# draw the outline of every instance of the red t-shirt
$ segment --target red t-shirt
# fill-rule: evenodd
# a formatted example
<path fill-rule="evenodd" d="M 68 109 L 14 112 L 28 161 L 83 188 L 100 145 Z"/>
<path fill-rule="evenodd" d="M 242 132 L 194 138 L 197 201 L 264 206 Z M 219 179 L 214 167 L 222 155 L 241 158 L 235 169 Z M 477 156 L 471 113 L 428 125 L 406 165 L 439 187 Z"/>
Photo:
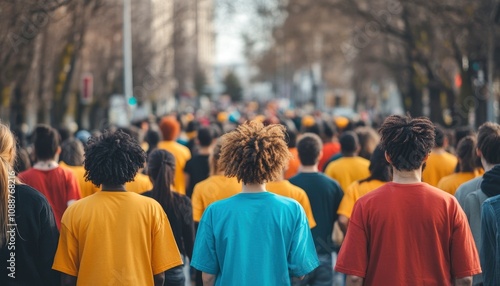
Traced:
<path fill-rule="evenodd" d="M 341 147 L 339 143 L 337 142 L 331 142 L 323 144 L 323 150 L 322 148 L 323 155 L 320 159 L 318 164 L 318 168 L 319 170 L 323 170 L 323 168 L 324 164 L 328 162 L 331 157 L 341 151 Z"/>
<path fill-rule="evenodd" d="M 67 207 L 67 202 L 71 200 L 76 200 L 80 199 L 80 189 L 76 178 L 71 170 L 60 167 L 60 166 L 50 170 L 40 170 L 32 168 L 19 174 L 19 179 L 23 182 L 42 193 L 47 199 L 53 210 L 57 225 L 59 229 L 62 216 Z"/>
<path fill-rule="evenodd" d="M 452 285 L 455 279 L 473 275 L 481 272 L 478 255 L 466 216 L 453 196 L 425 183 L 401 184 L 390 182 L 360 198 L 355 205 L 346 236 L 340 251 L 335 270 L 346 274 L 364 277 L 364 285 Z"/>

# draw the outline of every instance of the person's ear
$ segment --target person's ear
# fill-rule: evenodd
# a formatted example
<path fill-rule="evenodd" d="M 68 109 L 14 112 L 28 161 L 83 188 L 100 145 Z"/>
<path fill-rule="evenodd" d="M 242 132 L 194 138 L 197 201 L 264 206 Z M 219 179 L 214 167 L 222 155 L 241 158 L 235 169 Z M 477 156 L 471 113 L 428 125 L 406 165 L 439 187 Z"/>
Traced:
<path fill-rule="evenodd" d="M 431 153 L 428 154 L 424 157 L 423 162 L 426 162 L 427 161 L 430 154 Z"/>
<path fill-rule="evenodd" d="M 392 161 L 388 153 L 387 152 L 386 150 L 384 154 L 385 156 L 385 158 L 389 164 L 392 164 Z"/>
<path fill-rule="evenodd" d="M 482 157 L 482 153 L 480 149 L 478 148 L 476 148 L 476 153 L 477 157 L 481 158 Z"/>
<path fill-rule="evenodd" d="M 60 154 L 62 150 L 60 146 L 59 146 L 56 151 L 56 155 L 60 155 Z"/>

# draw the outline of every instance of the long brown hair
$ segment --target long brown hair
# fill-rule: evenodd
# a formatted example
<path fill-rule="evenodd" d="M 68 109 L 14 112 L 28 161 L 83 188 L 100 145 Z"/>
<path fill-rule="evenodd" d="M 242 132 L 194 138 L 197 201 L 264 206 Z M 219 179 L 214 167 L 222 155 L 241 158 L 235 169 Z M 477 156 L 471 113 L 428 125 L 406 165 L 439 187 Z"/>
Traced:
<path fill-rule="evenodd" d="M 0 245 L 3 246 L 7 242 L 8 236 L 7 232 L 8 218 L 8 206 L 9 190 L 13 182 L 11 181 L 14 175 L 13 165 L 16 157 L 16 146 L 14 137 L 8 127 L 0 123 Z"/>

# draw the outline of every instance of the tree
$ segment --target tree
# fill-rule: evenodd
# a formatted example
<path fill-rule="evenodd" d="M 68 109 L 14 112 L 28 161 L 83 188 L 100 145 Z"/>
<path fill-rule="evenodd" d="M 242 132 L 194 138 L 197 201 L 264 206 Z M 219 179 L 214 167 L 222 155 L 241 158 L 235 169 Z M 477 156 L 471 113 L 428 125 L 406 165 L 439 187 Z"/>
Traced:
<path fill-rule="evenodd" d="M 224 93 L 230 96 L 231 100 L 234 102 L 242 101 L 241 100 L 243 96 L 243 91 L 238 77 L 233 71 L 229 71 L 231 72 L 228 72 L 224 79 L 225 91 Z"/>

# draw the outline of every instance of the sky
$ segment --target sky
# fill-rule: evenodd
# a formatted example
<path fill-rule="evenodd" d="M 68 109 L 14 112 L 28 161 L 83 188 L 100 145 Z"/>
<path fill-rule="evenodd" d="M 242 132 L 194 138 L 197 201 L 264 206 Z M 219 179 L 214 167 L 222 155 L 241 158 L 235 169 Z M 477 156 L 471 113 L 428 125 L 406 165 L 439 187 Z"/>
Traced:
<path fill-rule="evenodd" d="M 229 17 L 217 17 L 215 24 L 216 35 L 215 56 L 215 61 L 216 65 L 224 65 L 244 63 L 245 59 L 243 53 L 244 47 L 241 35 L 245 27 L 249 22 L 249 16 L 240 12 L 236 12 Z"/>

